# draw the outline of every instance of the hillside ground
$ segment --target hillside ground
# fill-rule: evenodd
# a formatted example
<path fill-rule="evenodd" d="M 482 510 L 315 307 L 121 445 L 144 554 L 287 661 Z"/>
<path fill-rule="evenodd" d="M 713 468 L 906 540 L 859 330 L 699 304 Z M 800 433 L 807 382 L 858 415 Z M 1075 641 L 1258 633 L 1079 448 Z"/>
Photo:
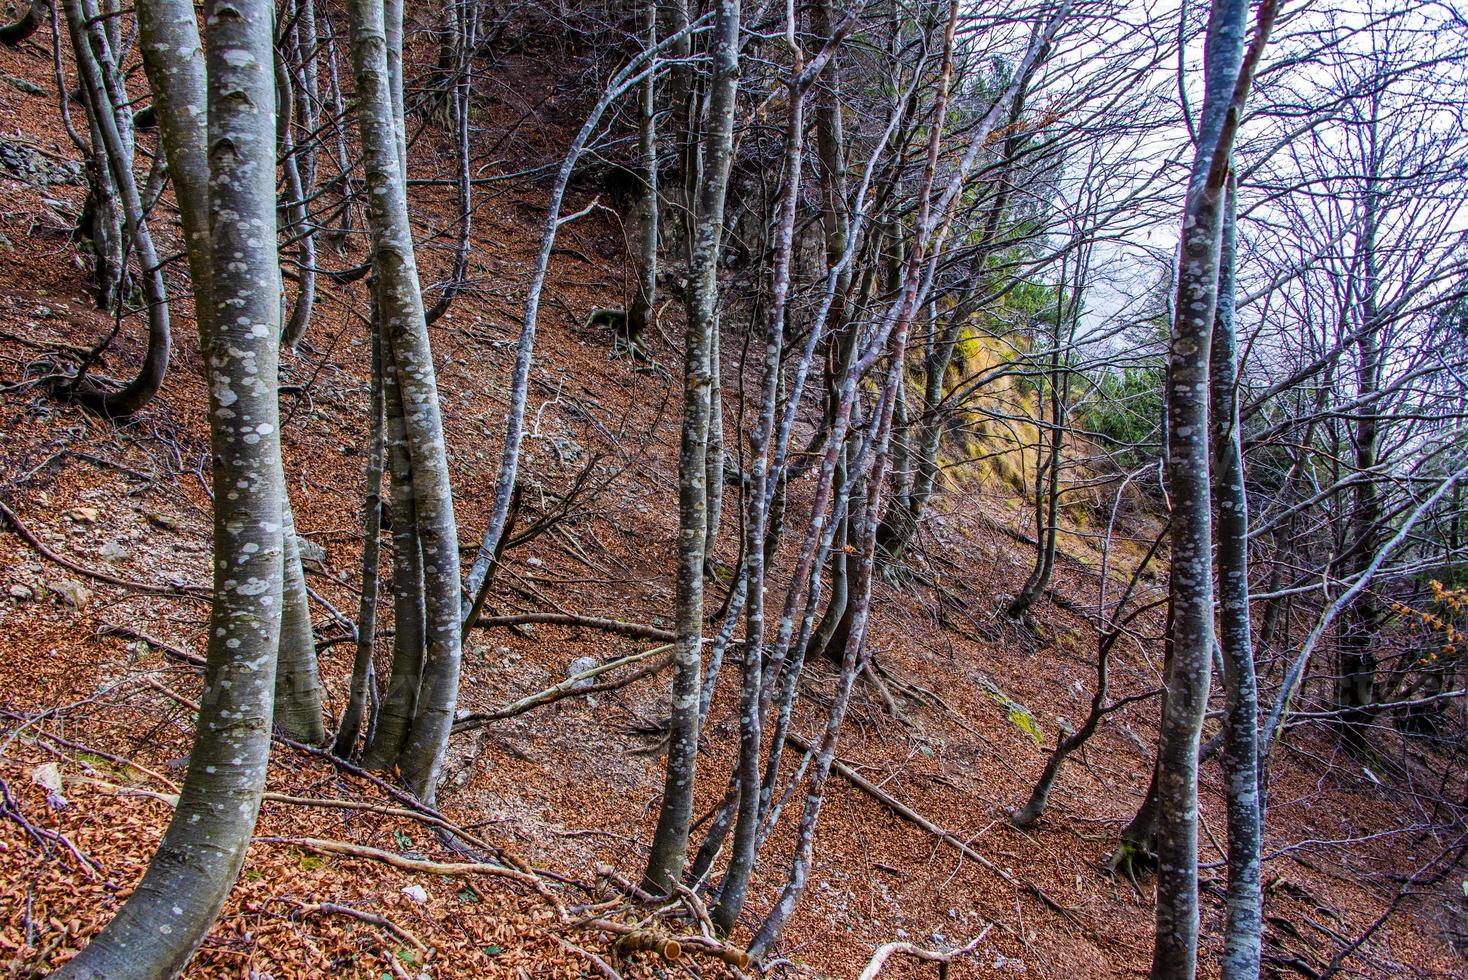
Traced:
<path fill-rule="evenodd" d="M 45 33 L 0 58 L 0 500 L 13 515 L 0 539 L 0 961 L 22 977 L 52 969 L 104 925 L 133 887 L 166 823 L 188 749 L 207 611 L 209 504 L 205 392 L 181 262 L 169 268 L 176 331 L 172 368 L 162 394 L 137 418 L 114 424 L 56 400 L 42 379 L 111 328 L 92 304 L 85 261 L 69 234 L 83 199 L 77 154 L 60 126 Z M 844 779 L 831 782 L 808 893 L 780 946 L 780 972 L 854 977 L 879 943 L 902 937 L 927 946 L 959 945 L 994 926 L 952 975 L 1070 977 L 1145 975 L 1150 958 L 1152 881 L 1105 875 L 1104 861 L 1147 786 L 1156 699 L 1121 710 L 1065 769 L 1041 827 L 1020 833 L 1005 818 L 1025 797 L 1064 719 L 1078 724 L 1090 700 L 1096 632 L 1085 616 L 1042 601 L 1035 630 L 1008 623 L 997 611 L 1027 572 L 1030 555 L 1013 534 L 1028 518 L 1012 487 L 956 477 L 924 536 L 926 584 L 881 583 L 869 642 L 884 670 L 927 696 L 886 701 L 863 684 L 838 750 L 853 769 L 990 863 L 982 865 Z M 455 861 L 423 821 L 396 813 L 387 785 L 281 744 L 245 873 L 190 971 L 190 976 L 585 976 L 618 959 L 606 933 L 562 928 L 536 891 L 500 877 L 430 874 L 300 843 L 310 837 L 428 861 Z M 591 308 L 621 303 L 626 247 L 618 224 L 598 215 L 567 228 L 547 287 L 529 417 L 527 511 L 542 514 L 589 464 L 597 488 L 557 530 L 510 552 L 496 613 L 562 610 L 659 626 L 671 614 L 678 379 L 610 356 L 610 337 L 582 325 Z M 599 867 L 639 874 L 656 814 L 663 760 L 645 732 L 666 708 L 666 672 L 456 737 L 439 803 L 447 819 L 542 870 L 568 903 L 596 901 Z M 1297 843 L 1387 834 L 1368 845 L 1295 847 L 1266 865 L 1271 954 L 1316 969 L 1377 916 L 1411 862 L 1402 795 L 1354 774 L 1313 731 L 1296 730 L 1275 762 L 1268 852 Z M 324 284 L 307 345 L 282 362 L 285 463 L 300 533 L 309 542 L 318 638 L 337 641 L 356 612 L 368 366 L 363 287 Z M 542 211 L 543 186 L 511 184 L 477 208 L 472 289 L 432 330 L 463 544 L 472 547 L 486 520 L 498 459 L 513 341 Z M 538 624 L 478 632 L 465 647 L 462 708 L 495 708 L 563 679 L 577 658 L 610 659 L 646 645 L 589 629 Z M 1459 969 L 1432 902 L 1412 902 L 1350 964 L 1368 975 L 1448 975 Z M 1223 803 L 1216 763 L 1204 772 L 1205 962 L 1216 964 L 1221 927 Z M 728 683 L 715 704 L 700 773 L 700 814 L 722 794 L 738 735 Z M 506 66 L 498 111 L 509 121 L 537 102 L 548 120 L 577 108 L 526 61 Z M 1121 651 L 1116 687 L 1122 696 L 1156 688 L 1161 660 L 1154 622 Z M 1054 584 L 1070 610 L 1095 605 L 1095 556 L 1078 537 Z M 763 858 L 747 914 L 762 915 L 782 882 L 792 838 L 787 818 Z M 814 733 L 834 677 L 818 664 L 805 685 L 796 730 Z M 342 705 L 352 646 L 324 646 L 320 664 L 333 712 Z M 617 966 L 626 975 L 709 974 L 723 968 L 695 958 L 675 968 L 642 954 Z M 413 189 L 425 238 L 449 222 L 448 189 Z M 137 327 L 126 327 L 97 370 L 124 377 L 141 353 Z M 448 166 L 429 131 L 412 154 L 426 174 Z M 725 359 L 726 419 L 736 418 L 740 364 Z M 555 153 L 557 128 L 518 142 L 527 157 Z M 345 267 L 363 255 L 358 234 L 324 260 Z M 425 250 L 425 283 L 444 270 L 442 251 Z M 1010 719 L 1017 706 L 1034 716 L 1037 737 Z M 652 342 L 661 363 L 678 363 L 665 336 Z M 930 971 L 895 959 L 893 977 Z M 1015 881 L 1041 889 L 1060 913 Z"/>

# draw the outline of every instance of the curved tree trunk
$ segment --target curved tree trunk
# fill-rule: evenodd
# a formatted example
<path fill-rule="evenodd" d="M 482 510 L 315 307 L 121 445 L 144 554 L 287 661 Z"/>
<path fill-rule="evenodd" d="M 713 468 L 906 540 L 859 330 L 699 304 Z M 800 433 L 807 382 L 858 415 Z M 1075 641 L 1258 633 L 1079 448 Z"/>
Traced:
<path fill-rule="evenodd" d="M 385 348 L 392 358 L 402 410 L 407 453 L 411 461 L 413 506 L 423 559 L 424 645 L 422 674 L 413 721 L 397 761 L 404 781 L 419 799 L 431 803 L 453 718 L 460 672 L 459 558 L 457 533 L 433 361 L 418 278 L 406 193 L 406 150 L 401 121 L 401 71 L 402 7 L 394 0 L 351 0 L 348 7 L 352 30 L 352 52 L 367 188 L 368 210 Z"/>
<path fill-rule="evenodd" d="M 128 242 L 136 249 L 148 311 L 148 343 L 144 362 L 135 378 L 119 391 L 107 391 L 90 384 L 80 372 L 70 392 L 72 397 L 87 407 L 109 417 L 123 417 L 136 413 L 154 397 L 167 374 L 171 341 L 168 301 L 160 264 L 145 217 L 145 210 L 132 167 L 133 156 L 131 134 L 120 127 L 129 126 L 131 113 L 105 33 L 97 21 L 88 17 L 81 0 L 61 0 L 94 136 L 100 139 L 107 172 L 94 174 L 95 180 L 105 180 L 117 192 Z M 114 278 L 123 274 L 125 252 L 118 254 L 118 268 L 104 273 Z"/>
<path fill-rule="evenodd" d="M 210 392 L 210 420 L 214 487 L 235 489 L 219 493 L 214 512 L 214 600 L 209 631 L 205 684 L 189 766 L 172 819 L 146 874 L 115 919 L 55 975 L 65 978 L 155 978 L 175 975 L 183 968 L 211 926 L 243 862 L 264 790 L 280 619 L 283 475 L 280 462 L 276 373 L 279 315 L 276 266 L 271 5 L 257 0 L 239 0 L 210 18 L 208 65 L 208 168 L 203 170 L 205 85 L 193 8 L 179 0 L 142 0 L 139 9 L 144 51 L 172 169 L 179 184 L 192 267 L 206 274 L 196 285 L 209 299 L 201 309 Z M 224 253 L 232 258 L 211 270 L 208 255 Z M 211 228 L 196 220 L 205 212 L 214 216 Z M 207 212 L 199 207 L 207 192 Z"/>
<path fill-rule="evenodd" d="M 381 490 L 384 465 L 383 402 L 383 363 L 379 333 L 379 323 L 374 308 L 371 327 L 372 367 L 368 455 L 363 513 L 364 536 L 359 611 L 353 670 L 347 706 L 344 710 L 332 752 L 340 758 L 350 758 L 355 749 L 367 710 L 370 691 L 374 680 L 373 658 L 378 600 L 382 501 Z"/>

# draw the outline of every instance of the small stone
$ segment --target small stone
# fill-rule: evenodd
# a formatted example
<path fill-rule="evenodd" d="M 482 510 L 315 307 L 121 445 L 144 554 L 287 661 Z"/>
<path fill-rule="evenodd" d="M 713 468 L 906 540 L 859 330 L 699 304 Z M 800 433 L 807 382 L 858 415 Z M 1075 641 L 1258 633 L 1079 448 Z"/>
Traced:
<path fill-rule="evenodd" d="M 66 808 L 68 802 L 63 793 L 63 784 L 58 765 L 51 761 L 35 767 L 31 773 L 32 782 L 44 791 L 47 803 L 51 808 L 58 811 Z"/>
<path fill-rule="evenodd" d="M 80 523 L 96 523 L 100 518 L 101 514 L 99 509 L 94 507 L 79 507 L 71 509 L 67 515 L 74 521 Z"/>
<path fill-rule="evenodd" d="M 587 656 L 574 659 L 568 667 L 568 679 L 577 675 L 593 669 L 599 666 L 599 661 L 592 657 Z M 592 686 L 595 678 L 587 678 L 573 684 L 571 689 L 580 689 Z"/>
<path fill-rule="evenodd" d="M 529 567 L 539 568 L 543 566 L 543 562 L 540 558 L 531 556 L 533 557 L 528 558 L 526 562 Z"/>
<path fill-rule="evenodd" d="M 127 557 L 129 550 L 125 544 L 120 540 L 114 539 L 103 544 L 99 552 L 104 559 L 111 561 L 116 561 L 121 560 Z"/>
<path fill-rule="evenodd" d="M 298 534 L 297 541 L 301 559 L 319 564 L 325 564 L 327 557 L 327 552 L 325 548 L 313 541 Z"/>
<path fill-rule="evenodd" d="M 415 903 L 426 903 L 428 900 L 428 895 L 423 886 L 416 884 L 402 888 L 402 894 Z"/>
<path fill-rule="evenodd" d="M 176 531 L 179 529 L 179 524 L 174 518 L 164 513 L 148 511 L 144 515 L 145 519 L 150 523 L 163 530 Z"/>
<path fill-rule="evenodd" d="M 49 584 L 49 589 L 61 598 L 66 605 L 78 610 L 85 608 L 91 594 L 81 583 L 71 580 L 64 580 Z"/>
<path fill-rule="evenodd" d="M 13 598 L 19 600 L 28 600 L 33 598 L 34 594 L 32 589 L 22 584 L 15 584 L 9 587 L 9 595 Z"/>

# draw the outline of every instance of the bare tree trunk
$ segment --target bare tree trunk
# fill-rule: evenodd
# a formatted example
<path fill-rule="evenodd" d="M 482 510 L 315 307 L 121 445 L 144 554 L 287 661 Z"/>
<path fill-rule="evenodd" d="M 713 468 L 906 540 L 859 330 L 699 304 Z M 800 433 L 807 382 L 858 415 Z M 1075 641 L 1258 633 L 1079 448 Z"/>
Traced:
<path fill-rule="evenodd" d="M 705 576 L 712 576 L 722 516 L 725 450 L 723 417 L 720 319 L 716 311 L 709 337 L 709 418 L 705 443 L 706 526 L 703 565 Z"/>
<path fill-rule="evenodd" d="M 1217 513 L 1216 534 L 1219 605 L 1219 642 L 1223 658 L 1226 708 L 1224 764 L 1228 803 L 1228 852 L 1229 874 L 1223 976 L 1228 980 L 1245 980 L 1259 976 L 1262 938 L 1262 904 L 1261 881 L 1262 839 L 1258 755 L 1258 702 L 1249 606 L 1248 505 L 1245 487 L 1237 385 L 1239 372 L 1235 323 L 1236 191 L 1230 175 L 1224 205 L 1217 304 L 1211 350 L 1211 395 L 1213 456 Z"/>
<path fill-rule="evenodd" d="M 178 0 L 143 0 L 139 6 L 145 58 L 190 240 L 191 268 L 210 269 L 209 255 L 228 255 L 202 284 L 209 301 L 200 311 L 209 379 L 213 484 L 218 491 L 214 520 L 214 600 L 208 637 L 205 685 L 188 769 L 172 821 L 146 874 L 115 919 L 55 975 L 64 978 L 153 978 L 178 974 L 204 938 L 240 869 L 262 799 L 268 758 L 282 579 L 282 486 L 276 372 L 279 329 L 275 223 L 275 146 L 270 3 L 245 0 L 215 10 L 209 20 L 207 125 L 209 157 L 204 144 L 205 77 L 193 7 Z M 212 216 L 212 226 L 191 219 Z"/>
<path fill-rule="evenodd" d="M 680 882 L 686 861 L 697 764 L 703 606 L 703 573 L 708 523 L 707 452 L 712 381 L 710 354 L 717 323 L 718 271 L 726 192 L 732 158 L 734 117 L 737 97 L 741 12 L 739 0 L 722 0 L 716 15 L 713 78 L 708 115 L 709 125 L 703 148 L 702 182 L 694 236 L 686 346 L 682 430 L 679 461 L 679 529 L 675 591 L 675 627 L 678 637 L 675 649 L 670 740 L 663 796 L 644 886 L 661 894 L 671 893 Z"/>
<path fill-rule="evenodd" d="M 422 555 L 413 490 L 413 469 L 408 450 L 396 369 L 382 337 L 385 449 L 389 476 L 389 512 L 391 520 L 393 554 L 392 581 L 394 617 L 393 657 L 386 691 L 380 706 L 373 733 L 364 750 L 363 765 L 375 769 L 389 769 L 394 765 L 403 746 L 417 708 L 418 694 L 422 682 L 425 616 Z"/>
<path fill-rule="evenodd" d="M 540 300 L 559 226 L 572 217 L 562 217 L 561 208 L 574 167 L 594 136 L 602 118 L 614 100 L 657 70 L 655 55 L 664 48 L 676 50 L 687 41 L 692 27 L 686 23 L 654 48 L 648 48 L 622 68 L 609 82 L 564 156 L 551 193 L 537 260 L 527 290 L 514 371 L 511 379 L 505 438 L 491 516 L 464 584 L 465 595 L 462 608 L 462 628 L 465 633 L 472 629 L 486 600 L 511 511 L 524 433 L 524 419 L 537 329 Z"/>
<path fill-rule="evenodd" d="M 401 71 L 402 7 L 394 0 L 351 0 L 348 6 L 352 30 L 352 52 L 376 276 L 385 349 L 393 363 L 411 472 L 413 512 L 422 552 L 424 639 L 422 674 L 412 724 L 396 761 L 404 781 L 416 796 L 427 802 L 434 798 L 438 773 L 452 723 L 460 672 L 459 562 L 457 533 L 433 361 L 416 266 L 406 191 L 406 150 L 402 122 Z"/>
<path fill-rule="evenodd" d="M 736 766 L 739 791 L 739 801 L 730 860 L 711 919 L 716 929 L 729 933 L 743 908 L 754 868 L 760 807 L 765 614 L 765 542 L 770 499 L 769 448 L 775 425 L 787 305 L 790 290 L 794 235 L 803 171 L 805 93 L 800 84 L 805 59 L 798 42 L 794 6 L 789 7 L 785 39 L 793 54 L 788 89 L 789 108 L 785 137 L 784 180 L 774 232 L 774 259 L 758 414 L 749 439 L 750 471 L 745 494 L 744 545 L 747 581 L 746 624 L 742 675 L 739 754 Z"/>
<path fill-rule="evenodd" d="M 1376 295 L 1379 287 L 1375 241 L 1378 221 L 1376 191 L 1370 178 L 1376 177 L 1379 149 L 1375 142 L 1376 119 L 1368 122 L 1369 155 L 1363 226 L 1358 243 L 1358 258 L 1363 276 L 1360 316 L 1365 327 L 1356 344 L 1357 398 L 1362 402 L 1353 420 L 1356 472 L 1371 475 L 1378 463 L 1379 444 L 1378 405 L 1374 402 L 1379 393 L 1383 364 Z M 1344 746 L 1362 758 L 1369 752 L 1366 735 L 1372 713 L 1365 707 L 1377 701 L 1375 641 L 1383 616 L 1375 590 L 1364 590 L 1345 611 L 1337 644 L 1339 660 L 1337 699 L 1339 706 L 1348 710 L 1340 722 Z M 1351 506 L 1348 574 L 1359 575 L 1373 562 L 1381 537 L 1382 508 L 1376 480 L 1368 477 L 1357 483 Z"/>
<path fill-rule="evenodd" d="M 300 90 L 292 78 L 292 67 L 300 66 L 304 88 L 307 61 L 315 52 L 302 49 L 300 38 L 304 32 L 314 38 L 314 0 L 291 0 L 286 9 L 293 21 L 277 45 L 278 142 L 284 186 L 283 199 L 287 216 L 286 233 L 295 242 L 297 255 L 297 291 L 283 330 L 282 346 L 293 351 L 306 332 L 314 306 L 316 254 L 314 227 L 308 213 L 308 203 L 314 192 L 314 156 L 315 134 L 313 93 Z M 306 142 L 298 147 L 293 130 L 296 121 L 304 131 Z M 302 22 L 310 15 L 309 27 L 303 31 Z"/>
<path fill-rule="evenodd" d="M 1273 0 L 1264 0 L 1253 48 L 1244 56 L 1248 0 L 1214 0 L 1209 21 L 1205 54 L 1205 97 L 1182 223 L 1180 256 L 1167 383 L 1168 475 L 1172 507 L 1172 652 L 1165 676 L 1165 693 L 1158 751 L 1158 894 L 1152 975 L 1160 980 L 1192 980 L 1196 973 L 1199 914 L 1197 886 L 1198 744 L 1208 696 L 1214 640 L 1208 391 L 1212 334 L 1217 307 L 1225 187 L 1235 131 L 1272 18 Z"/>
<path fill-rule="evenodd" d="M 168 366 L 171 341 L 168 300 L 160 266 L 133 171 L 133 145 L 131 135 L 131 113 L 111 47 L 99 22 L 88 16 L 81 0 L 61 0 L 72 40 L 72 46 L 94 136 L 101 141 L 93 150 L 101 155 L 102 170 L 94 176 L 116 190 L 128 244 L 136 250 L 148 312 L 148 344 L 144 362 L 135 378 L 119 391 L 104 391 L 87 382 L 81 372 L 73 383 L 72 398 L 105 416 L 123 417 L 136 413 L 150 401 L 163 382 Z M 126 250 L 118 249 L 115 277 L 125 278 Z"/>
<path fill-rule="evenodd" d="M 636 263 L 637 286 L 627 313 L 627 336 L 634 349 L 656 316 L 660 204 L 659 195 L 656 117 L 656 76 L 651 73 L 642 85 L 639 104 L 639 164 L 643 185 L 639 203 L 639 237 Z M 657 0 L 644 0 L 642 26 L 648 49 L 655 47 L 657 42 Z"/>
<path fill-rule="evenodd" d="M 1051 350 L 1043 389 L 1039 396 L 1040 445 L 1038 451 L 1035 490 L 1036 555 L 1032 570 L 1020 591 L 1007 607 L 1006 614 L 1013 619 L 1021 618 L 1048 585 L 1053 571 L 1058 529 L 1061 455 L 1064 441 L 1065 417 L 1064 395 L 1066 360 L 1061 351 L 1062 337 L 1061 320 L 1066 316 L 1064 287 L 1066 272 L 1066 259 L 1062 259 L 1060 276 L 1062 285 L 1057 301 L 1055 321 L 1050 340 Z M 1045 422 L 1044 403 L 1048 394 L 1050 422 Z M 1048 448 L 1043 438 L 1048 432 Z"/>
<path fill-rule="evenodd" d="M 355 749 L 367 710 L 369 695 L 374 679 L 373 659 L 378 600 L 382 501 L 381 489 L 384 467 L 383 375 L 384 371 L 379 322 L 374 305 L 371 327 L 371 368 L 372 372 L 366 489 L 363 507 L 363 550 L 360 599 L 354 662 L 348 702 L 342 716 L 332 753 L 341 758 L 350 758 Z"/>
<path fill-rule="evenodd" d="M 473 186 L 470 153 L 470 114 L 473 85 L 473 61 L 476 48 L 479 4 L 477 0 L 453 0 L 447 13 L 453 34 L 454 74 L 451 88 L 447 94 L 456 141 L 457 186 L 459 214 L 458 237 L 451 274 L 438 299 L 426 314 L 426 321 L 433 324 L 448 310 L 453 300 L 463 288 L 472 244 Z"/>

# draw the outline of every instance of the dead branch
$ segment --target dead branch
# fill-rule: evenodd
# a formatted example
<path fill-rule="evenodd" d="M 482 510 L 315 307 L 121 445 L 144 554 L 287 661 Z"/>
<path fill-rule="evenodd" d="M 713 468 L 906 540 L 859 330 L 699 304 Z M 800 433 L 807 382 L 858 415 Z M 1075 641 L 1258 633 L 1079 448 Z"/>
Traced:
<path fill-rule="evenodd" d="M 703 936 L 670 936 L 651 932 L 644 927 L 599 917 L 579 920 L 573 919 L 539 872 L 480 862 L 443 862 L 412 858 L 386 850 L 337 840 L 303 837 L 259 836 L 253 842 L 277 843 L 323 854 L 378 861 L 401 870 L 449 877 L 479 875 L 505 879 L 529 888 L 550 906 L 563 926 L 570 928 L 589 928 L 618 935 L 620 944 L 628 937 L 656 936 L 664 945 L 658 946 L 636 945 L 624 948 L 657 950 L 674 960 L 684 952 L 695 952 L 735 966 L 747 965 L 750 955 L 742 950 Z M 630 940 L 634 944 L 644 941 L 639 938 Z"/>
<path fill-rule="evenodd" d="M 849 782 L 886 806 L 899 816 L 925 830 L 1013 886 L 1027 891 L 1048 908 L 1070 921 L 1079 925 L 1076 913 L 1062 905 L 1036 885 L 999 867 L 975 850 L 959 837 L 939 826 L 890 795 L 839 760 L 833 760 L 832 769 Z M 788 741 L 802 751 L 812 751 L 810 743 L 793 732 L 788 735 Z"/>
<path fill-rule="evenodd" d="M 52 551 L 40 541 L 8 506 L 0 501 L 0 514 L 21 540 L 44 558 L 78 574 L 94 580 L 141 592 L 192 599 L 204 602 L 212 602 L 211 594 L 208 589 L 175 583 L 161 584 L 134 581 L 85 567 Z"/>
<path fill-rule="evenodd" d="M 585 696 L 622 687 L 661 669 L 671 661 L 671 644 L 664 644 L 654 648 L 614 660 L 583 672 L 570 676 L 566 680 L 493 711 L 470 715 L 457 721 L 452 729 L 455 734 L 483 727 L 492 722 L 507 719 L 527 712 L 535 708 L 573 696 Z M 660 654 L 665 654 L 654 663 L 621 680 L 588 686 L 587 681 L 618 668 L 647 660 Z"/>
<path fill-rule="evenodd" d="M 104 623 L 98 630 L 98 635 L 116 635 L 144 643 L 158 650 L 170 658 L 201 668 L 206 666 L 205 658 L 195 653 L 173 645 L 125 625 L 109 623 Z"/>
<path fill-rule="evenodd" d="M 859 976 L 859 980 L 873 980 L 891 956 L 901 953 L 926 961 L 940 963 L 945 967 L 959 957 L 972 952 L 991 930 L 993 926 L 986 926 L 976 937 L 962 947 L 945 952 L 924 949 L 906 942 L 893 942 L 885 944 L 877 949 L 866 967 Z"/>
<path fill-rule="evenodd" d="M 532 624 L 562 625 L 589 628 L 636 638 L 671 643 L 676 639 L 674 632 L 649 625 L 629 623 L 614 619 L 565 613 L 540 612 L 481 618 L 475 624 L 476 628 L 484 629 Z"/>
<path fill-rule="evenodd" d="M 606 980 L 622 980 L 622 976 L 603 959 L 594 953 L 572 943 L 558 935 L 551 934 L 550 938 L 567 951 L 585 958 L 589 961 Z"/>
<path fill-rule="evenodd" d="M 402 940 L 409 943 L 421 952 L 427 949 L 426 945 L 412 933 L 383 916 L 361 910 L 348 906 L 330 902 L 306 903 L 283 899 L 290 902 L 302 915 L 317 914 L 335 914 L 350 917 L 386 930 Z"/>

